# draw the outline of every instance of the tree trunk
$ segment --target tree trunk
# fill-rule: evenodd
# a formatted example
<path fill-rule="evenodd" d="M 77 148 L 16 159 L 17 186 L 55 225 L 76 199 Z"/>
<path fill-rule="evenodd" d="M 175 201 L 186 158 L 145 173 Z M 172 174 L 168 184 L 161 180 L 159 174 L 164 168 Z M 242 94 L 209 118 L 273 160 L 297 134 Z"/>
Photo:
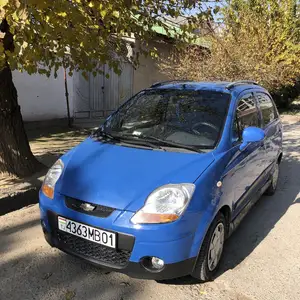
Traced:
<path fill-rule="evenodd" d="M 12 74 L 8 65 L 1 70 L 0 71 L 0 173 L 5 172 L 22 177 L 28 176 L 42 169 L 43 165 L 35 158 L 31 151 L 25 130 L 17 98 L 17 91 L 12 80 Z"/>

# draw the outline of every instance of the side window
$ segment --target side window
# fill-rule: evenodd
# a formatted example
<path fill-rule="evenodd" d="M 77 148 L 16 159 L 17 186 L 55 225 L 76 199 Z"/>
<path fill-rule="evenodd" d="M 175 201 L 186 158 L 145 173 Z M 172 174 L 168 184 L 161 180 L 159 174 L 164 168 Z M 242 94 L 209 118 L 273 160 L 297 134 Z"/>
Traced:
<path fill-rule="evenodd" d="M 265 127 L 275 119 L 278 117 L 276 109 L 272 101 L 268 95 L 263 93 L 256 93 L 258 101 L 262 113 L 263 121 L 263 127 Z"/>
<path fill-rule="evenodd" d="M 239 100 L 238 105 L 236 111 L 236 116 L 234 121 L 233 132 L 233 141 L 237 141 L 241 140 L 243 130 L 248 127 L 251 126 L 259 127 L 259 122 L 258 111 L 255 102 L 255 97 L 251 94 L 246 94 Z"/>

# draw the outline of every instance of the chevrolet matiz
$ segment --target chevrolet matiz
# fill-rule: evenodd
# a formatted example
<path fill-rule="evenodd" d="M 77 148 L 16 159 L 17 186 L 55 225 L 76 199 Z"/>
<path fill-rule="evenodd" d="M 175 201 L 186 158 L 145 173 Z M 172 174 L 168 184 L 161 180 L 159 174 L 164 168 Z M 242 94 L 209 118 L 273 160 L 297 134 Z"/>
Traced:
<path fill-rule="evenodd" d="M 40 191 L 40 202 L 41 223 L 46 240 L 52 246 L 104 268 L 125 273 L 132 277 L 159 280 L 191 275 L 201 281 L 211 280 L 220 264 L 224 243 L 256 201 L 264 194 L 272 195 L 276 190 L 282 153 L 282 125 L 275 105 L 268 91 L 254 82 L 249 81 L 227 82 L 210 82 L 170 81 L 155 84 L 133 96 L 108 117 L 105 122 L 84 141 L 66 153 L 49 169 Z"/>

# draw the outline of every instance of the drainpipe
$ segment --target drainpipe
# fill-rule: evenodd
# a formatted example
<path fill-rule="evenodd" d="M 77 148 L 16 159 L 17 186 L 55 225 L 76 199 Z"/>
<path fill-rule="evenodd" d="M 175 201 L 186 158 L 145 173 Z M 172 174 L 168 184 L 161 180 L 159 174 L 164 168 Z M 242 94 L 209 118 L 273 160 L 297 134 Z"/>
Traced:
<path fill-rule="evenodd" d="M 68 123 L 68 127 L 72 128 L 72 122 L 70 114 L 69 99 L 68 87 L 67 82 L 67 77 L 66 68 L 64 68 L 64 78 L 65 90 L 65 94 L 67 107 Z"/>

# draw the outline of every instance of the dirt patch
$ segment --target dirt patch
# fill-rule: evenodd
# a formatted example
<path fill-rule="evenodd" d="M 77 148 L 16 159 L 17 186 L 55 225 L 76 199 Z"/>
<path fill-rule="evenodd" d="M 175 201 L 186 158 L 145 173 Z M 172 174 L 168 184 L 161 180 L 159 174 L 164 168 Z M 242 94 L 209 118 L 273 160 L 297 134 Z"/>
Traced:
<path fill-rule="evenodd" d="M 31 149 L 36 158 L 46 166 L 44 170 L 26 178 L 19 178 L 6 174 L 0 174 L 0 215 L 19 209 L 27 205 L 39 202 L 38 201 L 38 192 L 48 168 L 63 154 L 67 151 L 80 143 L 90 134 L 91 130 L 85 129 L 72 129 L 64 127 L 52 127 L 50 128 L 32 128 L 27 130 L 29 140 Z"/>

